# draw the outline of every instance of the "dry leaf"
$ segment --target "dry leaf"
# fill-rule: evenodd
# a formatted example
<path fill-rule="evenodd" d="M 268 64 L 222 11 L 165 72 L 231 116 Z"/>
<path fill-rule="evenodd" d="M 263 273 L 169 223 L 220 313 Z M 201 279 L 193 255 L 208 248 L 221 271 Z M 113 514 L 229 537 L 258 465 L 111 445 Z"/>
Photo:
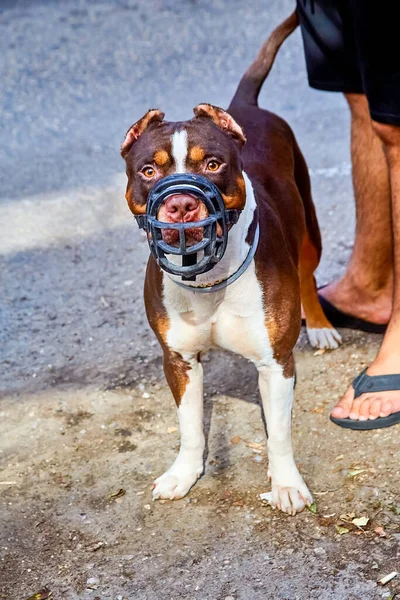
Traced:
<path fill-rule="evenodd" d="M 237 444 L 239 443 L 241 439 L 240 436 L 236 435 L 238 436 L 234 436 L 231 440 L 232 445 L 233 444 Z"/>
<path fill-rule="evenodd" d="M 315 502 L 312 503 L 312 504 L 307 507 L 310 512 L 314 514 L 318 513 L 317 512 L 317 506 Z"/>
<path fill-rule="evenodd" d="M 357 469 L 349 471 L 347 477 L 355 477 L 360 474 L 365 472 L 367 470 L 365 469 Z"/>
<path fill-rule="evenodd" d="M 390 582 L 393 579 L 398 575 L 398 571 L 394 571 L 389 574 L 383 577 L 379 580 L 377 582 L 378 585 L 382 585 L 383 586 Z"/>
<path fill-rule="evenodd" d="M 353 511 L 352 513 L 344 514 L 340 515 L 340 520 L 351 522 L 350 521 L 355 518 L 355 514 Z"/>
<path fill-rule="evenodd" d="M 345 527 L 337 525 L 335 525 L 335 528 L 338 534 L 340 535 L 347 534 L 349 531 L 350 530 Z"/>
<path fill-rule="evenodd" d="M 247 446 L 253 449 L 254 450 L 259 450 L 261 451 L 263 449 L 264 445 L 259 443 L 253 442 L 246 442 L 246 446 Z"/>
<path fill-rule="evenodd" d="M 119 490 L 110 494 L 109 499 L 112 500 L 119 498 L 120 498 L 126 494 L 126 490 L 125 490 L 122 488 L 119 489 Z"/>
<path fill-rule="evenodd" d="M 44 588 L 44 589 L 37 593 L 31 596 L 26 600 L 46 600 L 52 596 L 52 592 L 47 588 Z"/>
<path fill-rule="evenodd" d="M 94 552 L 98 550 L 104 546 L 105 544 L 105 542 L 101 541 L 99 541 L 87 547 L 87 550 Z"/>
<path fill-rule="evenodd" d="M 390 536 L 385 532 L 385 531 L 383 527 L 379 526 L 374 529 L 374 532 L 380 537 L 386 538 Z"/>
<path fill-rule="evenodd" d="M 358 527 L 364 527 L 368 524 L 369 520 L 369 518 L 367 517 L 358 517 L 360 518 L 356 518 L 352 519 L 352 523 Z"/>
<path fill-rule="evenodd" d="M 168 427 L 167 431 L 169 435 L 170 434 L 173 433 L 177 431 L 177 427 Z"/>
<path fill-rule="evenodd" d="M 344 455 L 343 454 L 338 456 L 334 459 L 336 460 L 340 460 L 344 458 Z"/>
<path fill-rule="evenodd" d="M 261 493 L 259 496 L 261 500 L 266 502 L 271 503 L 272 501 L 272 492 L 264 492 L 266 493 Z"/>
<path fill-rule="evenodd" d="M 310 412 L 321 414 L 319 413 L 323 413 L 325 409 L 324 408 L 323 406 L 318 406 L 311 410 L 313 411 Z"/>

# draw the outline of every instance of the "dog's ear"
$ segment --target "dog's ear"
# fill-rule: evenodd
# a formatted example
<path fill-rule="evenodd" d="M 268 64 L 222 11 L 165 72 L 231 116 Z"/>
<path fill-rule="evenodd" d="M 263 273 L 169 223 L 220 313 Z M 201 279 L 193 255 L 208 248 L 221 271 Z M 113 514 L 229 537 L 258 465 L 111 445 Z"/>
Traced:
<path fill-rule="evenodd" d="M 246 138 L 242 129 L 231 116 L 221 108 L 208 104 L 203 103 L 196 106 L 193 111 L 196 117 L 207 117 L 212 119 L 216 125 L 220 127 L 224 131 L 239 141 L 243 144 L 246 142 Z"/>
<path fill-rule="evenodd" d="M 139 120 L 131 126 L 127 132 L 124 140 L 121 146 L 120 152 L 123 158 L 125 158 L 134 143 L 147 128 L 152 122 L 159 122 L 163 121 L 165 114 L 158 109 L 151 109 Z"/>

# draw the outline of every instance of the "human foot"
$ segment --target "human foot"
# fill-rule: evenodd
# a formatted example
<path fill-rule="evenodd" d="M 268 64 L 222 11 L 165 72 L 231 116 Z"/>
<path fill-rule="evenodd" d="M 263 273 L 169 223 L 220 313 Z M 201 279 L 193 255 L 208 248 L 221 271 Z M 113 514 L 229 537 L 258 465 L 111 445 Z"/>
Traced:
<path fill-rule="evenodd" d="M 325 299 L 337 309 L 342 312 L 367 322 L 379 325 L 387 325 L 390 319 L 392 308 L 392 290 L 391 286 L 378 290 L 373 291 L 366 288 L 362 288 L 344 278 L 343 279 L 329 284 L 319 289 L 319 296 Z"/>
<path fill-rule="evenodd" d="M 364 421 L 387 417 L 400 411 L 400 357 L 396 356 L 392 356 L 383 360 L 378 357 L 366 371 L 366 375 L 371 377 L 371 379 L 362 375 L 354 381 L 355 390 L 352 384 L 332 411 L 331 416 L 337 419 L 349 419 L 359 421 Z M 378 379 L 379 376 L 390 376 L 385 379 Z M 364 394 L 359 392 L 365 389 Z M 383 388 L 387 389 L 384 391 L 379 391 Z M 397 390 L 392 388 L 397 386 Z"/>

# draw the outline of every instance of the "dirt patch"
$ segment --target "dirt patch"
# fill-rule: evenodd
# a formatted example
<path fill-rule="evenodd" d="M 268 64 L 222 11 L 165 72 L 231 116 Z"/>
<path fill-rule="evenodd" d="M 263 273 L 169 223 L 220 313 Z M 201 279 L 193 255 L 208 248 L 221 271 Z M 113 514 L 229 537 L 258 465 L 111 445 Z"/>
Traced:
<path fill-rule="evenodd" d="M 282 600 L 313 598 L 380 598 L 386 590 L 396 591 L 396 579 L 382 591 L 375 580 L 397 568 L 399 561 L 400 518 L 398 466 L 398 445 L 395 429 L 361 433 L 337 429 L 327 419 L 328 409 L 352 373 L 363 367 L 357 336 L 338 352 L 315 357 L 309 349 L 297 351 L 298 379 L 293 431 L 296 458 L 316 500 L 315 512 L 307 511 L 293 518 L 276 512 L 259 500 L 259 493 L 268 490 L 265 434 L 251 366 L 237 357 L 215 353 L 206 365 L 207 387 L 206 412 L 208 447 L 205 474 L 184 500 L 151 502 L 152 481 L 171 464 L 179 445 L 173 399 L 162 378 L 158 378 L 156 390 L 151 376 L 143 388 L 110 390 L 87 388 L 54 391 L 3 400 L 1 416 L 2 480 L 14 483 L 1 486 L 1 546 L 2 598 L 27 597 L 47 585 L 55 598 L 167 598 L 223 599 L 230 595 L 237 599 L 273 597 Z M 227 386 L 237 389 L 235 396 L 222 394 L 227 371 L 231 373 Z M 356 526 L 352 521 L 362 516 L 369 519 L 365 526 Z M 334 367 L 339 374 L 333 381 L 330 374 Z"/>

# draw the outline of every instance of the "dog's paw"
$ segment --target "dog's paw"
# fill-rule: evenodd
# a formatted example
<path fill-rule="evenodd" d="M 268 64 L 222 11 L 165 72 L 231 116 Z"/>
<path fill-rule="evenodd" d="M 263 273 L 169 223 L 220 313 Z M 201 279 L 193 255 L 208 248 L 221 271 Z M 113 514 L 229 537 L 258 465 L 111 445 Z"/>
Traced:
<path fill-rule="evenodd" d="M 178 472 L 172 468 L 155 480 L 154 487 L 152 495 L 154 500 L 159 499 L 170 499 L 170 500 L 182 498 L 188 493 L 190 489 L 201 475 L 203 470 L 203 466 L 194 471 Z"/>
<path fill-rule="evenodd" d="M 313 498 L 295 464 L 285 466 L 281 465 L 279 472 L 271 468 L 272 482 L 272 488 L 270 501 L 271 505 L 288 514 L 294 515 L 313 503 Z"/>
<path fill-rule="evenodd" d="M 324 328 L 307 328 L 307 333 L 309 341 L 312 347 L 320 349 L 337 349 L 342 342 L 342 338 L 338 331 L 332 327 L 326 327 Z"/>
<path fill-rule="evenodd" d="M 312 496 L 304 482 L 302 484 L 294 487 L 276 485 L 272 485 L 272 490 L 271 505 L 288 514 L 293 516 L 297 513 L 301 512 L 306 506 L 310 506 L 313 502 Z"/>

